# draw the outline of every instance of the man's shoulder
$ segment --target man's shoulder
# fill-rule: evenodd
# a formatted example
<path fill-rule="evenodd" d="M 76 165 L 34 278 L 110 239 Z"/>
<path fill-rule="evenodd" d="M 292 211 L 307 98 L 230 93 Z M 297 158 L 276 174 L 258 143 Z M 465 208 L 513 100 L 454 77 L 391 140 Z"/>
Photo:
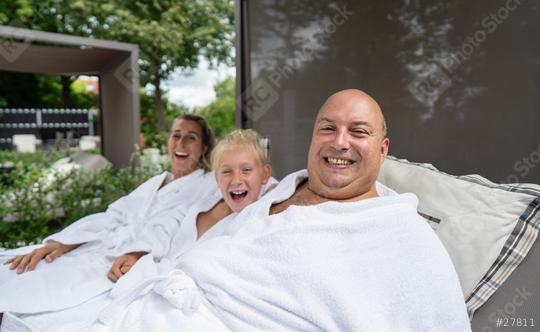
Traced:
<path fill-rule="evenodd" d="M 271 190 L 267 192 L 258 200 L 254 202 L 244 209 L 240 214 L 245 215 L 251 211 L 272 206 L 273 204 L 277 204 L 286 201 L 291 198 L 295 194 L 297 185 L 304 180 L 307 176 L 307 170 L 299 170 L 288 175 L 284 178 Z"/>
<path fill-rule="evenodd" d="M 277 185 L 274 189 L 270 191 L 264 196 L 262 196 L 266 199 L 277 199 L 275 198 L 283 199 L 287 199 L 291 197 L 295 194 L 297 186 L 306 179 L 308 175 L 307 170 L 303 169 L 292 173 L 283 178 Z"/>
<path fill-rule="evenodd" d="M 397 192 L 378 181 L 376 181 L 376 190 L 379 196 L 383 196 L 381 197 L 387 196 L 391 196 L 399 194 Z"/>
<path fill-rule="evenodd" d="M 307 179 L 308 175 L 307 170 L 303 169 L 289 174 L 282 179 L 272 190 L 267 193 L 264 197 L 278 197 L 282 199 L 288 199 L 294 195 L 299 184 Z"/>

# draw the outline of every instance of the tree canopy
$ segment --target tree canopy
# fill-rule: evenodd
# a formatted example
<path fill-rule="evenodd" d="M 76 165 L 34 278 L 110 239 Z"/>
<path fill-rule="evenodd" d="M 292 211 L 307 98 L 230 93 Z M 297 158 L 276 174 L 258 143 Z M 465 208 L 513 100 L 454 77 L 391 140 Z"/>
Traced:
<path fill-rule="evenodd" d="M 213 129 L 217 137 L 220 137 L 232 131 L 235 127 L 235 80 L 233 77 L 229 77 L 219 82 L 213 87 L 216 94 L 216 99 L 206 107 L 201 108 L 196 112 L 200 115 L 206 118 Z"/>
<path fill-rule="evenodd" d="M 166 125 L 161 84 L 177 69 L 196 68 L 201 57 L 206 58 L 213 65 L 220 63 L 232 63 L 232 49 L 234 45 L 234 8 L 232 0 L 208 0 L 186 1 L 164 0 L 117 0 L 112 2 L 107 0 L 16 0 L 0 3 L 0 24 L 16 26 L 39 30 L 120 41 L 139 44 L 140 50 L 141 87 L 149 84 L 153 87 L 155 115 L 158 119 L 158 130 L 162 132 L 166 130 Z M 70 102 L 69 85 L 73 82 L 73 78 L 63 78 L 62 83 L 65 103 Z"/>
<path fill-rule="evenodd" d="M 234 45 L 234 19 L 233 2 L 228 0 L 214 0 L 184 1 L 164 0 L 142 1 L 120 0 L 113 3 L 101 0 L 93 4 L 96 8 L 95 17 L 100 21 L 99 30 L 95 29 L 97 35 L 105 38 L 139 44 L 141 52 L 141 59 L 140 64 L 142 85 L 151 84 L 154 89 L 154 104 L 158 121 L 158 130 L 162 132 L 166 130 L 165 115 L 163 109 L 161 84 L 177 69 L 195 68 L 198 64 L 200 57 L 205 57 L 212 64 L 223 62 L 232 63 L 231 52 Z"/>

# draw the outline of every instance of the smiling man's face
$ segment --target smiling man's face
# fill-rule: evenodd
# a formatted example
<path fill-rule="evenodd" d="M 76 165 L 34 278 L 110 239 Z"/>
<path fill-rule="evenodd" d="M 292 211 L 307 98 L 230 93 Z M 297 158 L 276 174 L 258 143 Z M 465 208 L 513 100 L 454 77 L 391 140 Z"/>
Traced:
<path fill-rule="evenodd" d="M 383 116 L 378 104 L 366 94 L 358 90 L 344 90 L 331 96 L 322 107 L 316 119 L 308 159 L 308 171 L 309 175 L 308 188 L 315 193 L 325 198 L 337 200 L 353 200 L 357 198 L 376 196 L 375 183 L 380 168 L 388 150 L 389 140 L 383 134 Z"/>

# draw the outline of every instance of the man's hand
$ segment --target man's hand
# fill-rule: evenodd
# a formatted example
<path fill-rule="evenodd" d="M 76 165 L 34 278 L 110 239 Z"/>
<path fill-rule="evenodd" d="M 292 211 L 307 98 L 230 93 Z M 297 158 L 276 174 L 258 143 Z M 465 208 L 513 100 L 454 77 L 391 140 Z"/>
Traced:
<path fill-rule="evenodd" d="M 43 259 L 48 263 L 52 262 L 58 257 L 80 246 L 80 244 L 67 245 L 57 242 L 52 242 L 47 244 L 40 248 L 34 250 L 29 254 L 17 256 L 11 259 L 4 263 L 4 265 L 12 264 L 9 267 L 9 269 L 13 270 L 17 269 L 17 274 L 20 274 L 26 271 L 33 271 L 38 263 Z"/>
<path fill-rule="evenodd" d="M 143 256 L 147 254 L 147 252 L 132 252 L 118 257 L 113 264 L 107 275 L 111 281 L 115 282 L 121 277 L 128 272 L 135 263 Z"/>

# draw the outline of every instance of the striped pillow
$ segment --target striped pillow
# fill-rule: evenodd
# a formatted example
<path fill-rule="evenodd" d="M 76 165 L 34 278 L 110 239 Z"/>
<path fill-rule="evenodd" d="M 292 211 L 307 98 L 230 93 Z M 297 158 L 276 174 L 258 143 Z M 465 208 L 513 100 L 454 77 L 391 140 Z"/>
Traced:
<path fill-rule="evenodd" d="M 540 186 L 531 184 L 499 185 L 477 175 L 455 176 L 441 172 L 429 164 L 414 163 L 388 156 L 379 175 L 379 181 L 398 192 L 413 192 L 419 197 L 419 213 L 426 218 L 446 248 L 454 264 L 460 280 L 470 317 L 492 295 L 524 259 L 537 237 L 540 225 Z"/>

